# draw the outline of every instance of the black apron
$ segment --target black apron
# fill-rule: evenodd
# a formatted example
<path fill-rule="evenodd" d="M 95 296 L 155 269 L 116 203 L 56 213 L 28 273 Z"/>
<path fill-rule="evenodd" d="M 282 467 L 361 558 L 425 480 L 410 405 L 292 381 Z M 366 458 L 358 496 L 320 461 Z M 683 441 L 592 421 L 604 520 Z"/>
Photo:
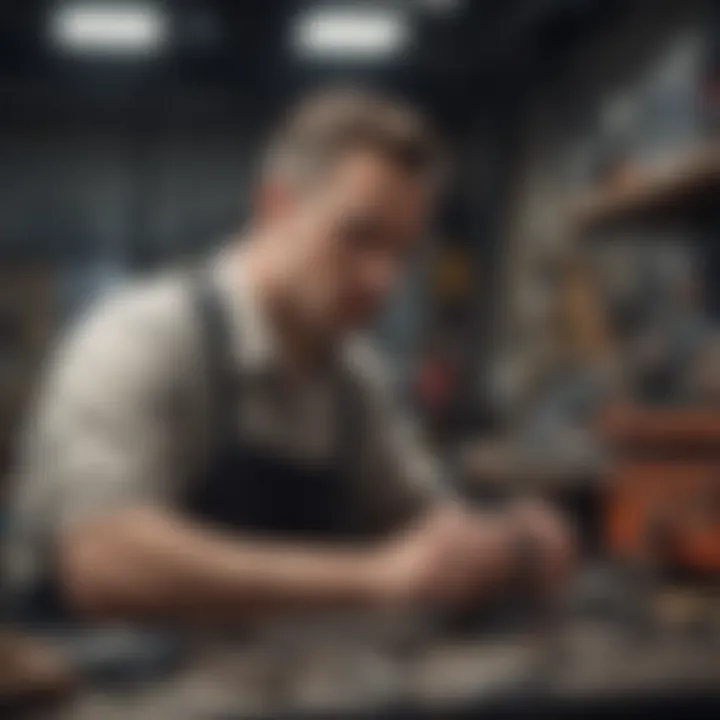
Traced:
<path fill-rule="evenodd" d="M 231 333 L 226 309 L 211 277 L 205 273 L 196 286 L 196 307 L 200 324 L 211 397 L 210 437 L 214 444 L 210 462 L 203 475 L 192 484 L 183 508 L 192 517 L 226 529 L 300 540 L 347 540 L 358 533 L 357 503 L 347 474 L 352 466 L 349 455 L 356 419 L 351 380 L 338 371 L 333 374 L 336 389 L 334 453 L 321 467 L 281 457 L 270 449 L 238 437 L 238 409 L 241 405 L 243 389 L 230 343 Z"/>
<path fill-rule="evenodd" d="M 349 476 L 355 462 L 350 452 L 357 422 L 354 387 L 351 380 L 337 371 L 333 377 L 337 384 L 334 452 L 327 463 L 315 466 L 281 457 L 275 452 L 238 437 L 238 414 L 243 389 L 231 342 L 230 321 L 225 304 L 209 271 L 205 270 L 193 277 L 194 302 L 210 394 L 210 458 L 201 476 L 193 479 L 178 508 L 185 516 L 218 528 L 243 534 L 301 541 L 351 541 L 364 534 L 359 511 L 360 504 Z M 56 573 L 55 563 L 51 563 L 47 574 L 21 598 L 14 614 L 18 619 L 40 624 L 70 621 L 77 618 L 63 600 Z"/>

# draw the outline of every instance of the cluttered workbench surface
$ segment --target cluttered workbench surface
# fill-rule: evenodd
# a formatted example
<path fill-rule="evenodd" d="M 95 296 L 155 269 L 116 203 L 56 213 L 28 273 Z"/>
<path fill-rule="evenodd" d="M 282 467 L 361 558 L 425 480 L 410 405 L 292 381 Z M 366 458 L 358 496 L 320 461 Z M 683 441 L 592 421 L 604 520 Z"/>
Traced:
<path fill-rule="evenodd" d="M 144 677 L 138 655 L 130 676 L 107 678 L 80 692 L 76 699 L 52 715 L 60 720 L 133 719 L 144 720 L 198 720 L 228 718 L 301 717 L 386 717 L 388 713 L 445 718 L 450 710 L 462 712 L 531 710 L 535 715 L 560 707 L 596 708 L 614 700 L 652 698 L 654 702 L 703 698 L 717 709 L 720 702 L 720 610 L 715 588 L 665 588 L 646 593 L 640 603 L 638 590 L 598 573 L 586 577 L 584 590 L 567 606 L 535 613 L 532 619 L 486 617 L 450 622 L 436 618 L 345 618 L 280 627 L 236 640 L 205 637 L 193 640 L 173 670 L 160 677 Z M 132 634 L 106 631 L 104 643 L 133 643 Z"/>

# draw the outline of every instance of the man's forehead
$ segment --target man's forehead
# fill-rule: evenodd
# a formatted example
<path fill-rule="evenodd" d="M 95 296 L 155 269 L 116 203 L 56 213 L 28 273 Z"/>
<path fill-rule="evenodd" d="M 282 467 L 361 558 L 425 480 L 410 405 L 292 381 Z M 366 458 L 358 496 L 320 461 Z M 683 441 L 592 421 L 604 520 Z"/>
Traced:
<path fill-rule="evenodd" d="M 371 152 L 357 152 L 342 157 L 329 169 L 323 186 L 326 196 L 357 205 L 366 204 L 376 206 L 401 203 L 407 206 L 412 205 L 423 206 L 432 198 L 429 185 L 422 175 L 411 173 L 391 160 Z"/>

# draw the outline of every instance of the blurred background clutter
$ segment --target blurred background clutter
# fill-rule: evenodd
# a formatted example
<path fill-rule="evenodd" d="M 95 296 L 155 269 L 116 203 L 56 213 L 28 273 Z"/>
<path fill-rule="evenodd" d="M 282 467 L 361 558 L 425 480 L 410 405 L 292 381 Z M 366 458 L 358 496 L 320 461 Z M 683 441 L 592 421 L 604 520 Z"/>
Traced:
<path fill-rule="evenodd" d="M 422 630 L 402 653 L 385 651 L 390 633 L 371 633 L 373 650 L 342 650 L 343 664 L 336 663 L 321 630 L 236 652 L 185 683 L 158 683 L 148 707 L 127 683 L 96 696 L 92 681 L 79 696 L 98 712 L 82 717 L 172 717 L 205 718 L 269 712 L 363 710 L 383 699 L 443 717 L 444 707 L 502 707 L 502 690 L 519 687 L 559 700 L 630 713 L 637 703 L 677 703 L 678 712 L 706 711 L 720 683 L 720 7 L 709 0 L 422 0 L 242 2 L 238 0 L 6 0 L 0 8 L 0 479 L 4 476 L 39 369 L 59 332 L 93 300 L 126 278 L 167 264 L 189 264 L 240 225 L 249 212 L 258 150 L 270 125 L 296 97 L 317 86 L 358 83 L 390 90 L 416 103 L 437 121 L 455 156 L 453 179 L 429 242 L 374 331 L 396 370 L 398 393 L 471 502 L 525 493 L 545 495 L 572 513 L 583 541 L 582 580 L 564 607 L 542 612 L 541 632 L 497 634 L 490 620 L 457 634 Z M 74 685 L 65 671 L 24 651 L 39 668 L 37 687 Z M 0 698 L 15 670 L 18 654 L 0 651 Z M 317 671 L 301 660 L 308 636 L 317 646 Z M 304 665 L 297 678 L 287 667 Z"/>

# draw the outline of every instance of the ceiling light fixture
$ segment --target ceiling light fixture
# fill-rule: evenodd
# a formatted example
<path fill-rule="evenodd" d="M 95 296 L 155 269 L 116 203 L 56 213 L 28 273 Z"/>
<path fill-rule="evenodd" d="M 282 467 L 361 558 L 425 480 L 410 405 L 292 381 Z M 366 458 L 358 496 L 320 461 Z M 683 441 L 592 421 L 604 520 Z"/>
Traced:
<path fill-rule="evenodd" d="M 148 55 L 161 50 L 166 43 L 168 34 L 167 18 L 155 5 L 136 3 L 106 3 L 75 2 L 59 5 L 48 20 L 51 40 L 60 50 L 77 53 Z"/>
<path fill-rule="evenodd" d="M 332 8 L 324 7 L 309 11 L 300 16 L 293 28 L 293 46 L 300 56 L 314 58 L 334 58 L 375 59 L 397 54 L 408 44 L 409 30 L 406 16 L 397 10 L 377 8 Z"/>

